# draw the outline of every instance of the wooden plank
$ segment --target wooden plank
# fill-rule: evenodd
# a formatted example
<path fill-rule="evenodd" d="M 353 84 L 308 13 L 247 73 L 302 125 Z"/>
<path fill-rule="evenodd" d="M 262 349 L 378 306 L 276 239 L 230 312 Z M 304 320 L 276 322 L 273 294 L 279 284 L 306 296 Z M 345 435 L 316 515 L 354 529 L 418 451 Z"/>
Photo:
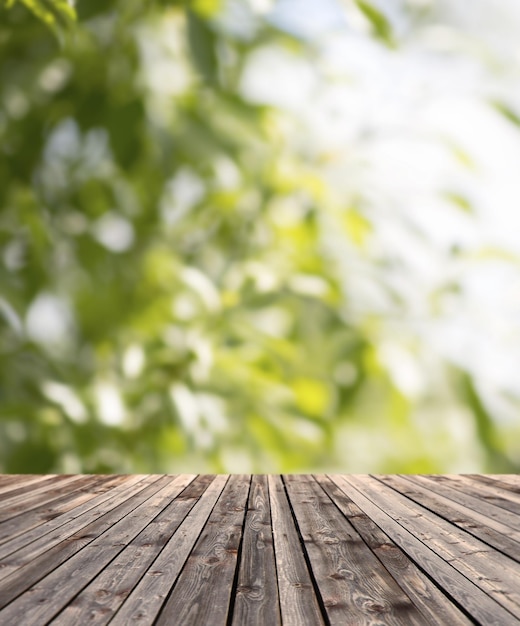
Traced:
<path fill-rule="evenodd" d="M 69 534 L 73 534 L 80 527 L 74 520 L 82 518 L 87 524 L 99 515 L 99 506 L 110 501 L 131 489 L 138 483 L 144 483 L 148 478 L 144 475 L 135 475 L 131 476 L 120 476 L 122 482 L 95 497 L 91 500 L 76 507 L 60 517 L 47 521 L 43 524 L 30 530 L 22 535 L 14 537 L 0 544 L 0 580 L 4 577 L 6 557 L 38 541 L 37 546 L 41 547 L 41 551 L 51 547 L 68 536 L 67 533 L 71 526 L 76 530 L 70 530 Z M 106 504 L 106 510 L 110 510 L 110 504 Z M 107 478 L 102 482 L 108 482 Z"/>
<path fill-rule="evenodd" d="M 515 615 L 520 618 L 520 590 L 517 585 L 520 578 L 520 565 L 503 554 L 494 550 L 490 546 L 451 524 L 422 506 L 415 503 L 399 493 L 391 490 L 378 481 L 380 487 L 387 498 L 391 499 L 391 505 L 400 512 L 399 523 L 408 528 L 413 528 L 412 532 L 436 551 L 439 555 L 472 580 L 485 591 L 495 597 L 501 604 Z"/>
<path fill-rule="evenodd" d="M 497 522 L 492 516 L 480 513 L 465 506 L 466 495 L 458 493 L 461 497 L 456 500 L 445 497 L 441 486 L 422 481 L 420 476 L 403 476 L 390 475 L 377 477 L 383 482 L 402 494 L 434 512 L 437 515 L 505 554 L 509 557 L 520 562 L 520 532 L 512 529 L 501 522 Z M 483 502 L 483 506 L 487 509 L 494 506 Z"/>
<path fill-rule="evenodd" d="M 2 500 L 0 512 L 0 522 L 7 520 L 23 512 L 33 509 L 43 502 L 49 502 L 62 494 L 64 489 L 70 489 L 71 483 L 85 482 L 85 476 L 79 475 L 74 476 L 57 476 L 38 484 L 35 489 L 31 486 L 27 487 L 28 491 L 14 495 L 6 494 L 6 498 Z"/>
<path fill-rule="evenodd" d="M 53 626 L 68 626 L 72 624 L 83 624 L 94 623 L 98 626 L 107 624 L 146 572 L 192 508 L 216 477 L 209 475 L 198 476 L 181 494 L 174 498 L 161 513 L 146 526 L 115 559 L 111 561 L 89 585 L 51 622 Z"/>
<path fill-rule="evenodd" d="M 200 476 L 145 476 L 56 476 L 14 475 L 0 477 L 0 516 L 15 513 L 0 524 L 0 624 L 76 624 L 155 625 L 174 624 L 308 626 L 331 624 L 468 625 L 472 623 L 507 626 L 520 622 L 520 524 L 516 512 L 520 506 L 520 480 L 515 476 L 454 475 L 436 476 L 389 475 L 385 476 Z"/>
<path fill-rule="evenodd" d="M 196 475 L 180 475 L 174 478 L 165 475 L 149 488 L 149 497 L 145 498 L 145 492 L 133 499 L 135 504 L 138 498 L 140 501 L 127 515 L 111 525 L 86 546 L 42 578 L 33 586 L 6 607 L 0 614 L 0 618 L 3 623 L 15 623 L 17 616 L 23 615 L 27 623 L 46 623 L 68 604 L 110 561 L 123 551 L 124 547 L 142 531 L 167 505 L 178 494 L 194 479 Z M 60 593 L 54 593 L 57 588 Z"/>
<path fill-rule="evenodd" d="M 520 474 L 467 474 L 476 480 L 488 479 L 493 481 L 497 481 L 503 484 L 505 489 L 513 487 L 512 491 L 516 491 L 517 494 L 520 489 Z M 505 485 L 509 485 L 509 487 L 505 487 Z"/>
<path fill-rule="evenodd" d="M 507 509 L 517 513 L 520 502 L 520 485 L 498 480 L 486 481 L 486 476 L 481 475 L 479 480 L 470 475 L 446 475 L 450 482 L 457 486 L 461 489 L 465 486 L 470 488 L 481 497 L 487 501 L 493 502 L 493 500 L 489 500 L 489 496 L 496 496 L 500 498 L 500 501 L 496 503 L 498 507 L 513 502 L 516 505 L 514 509 Z"/>
<path fill-rule="evenodd" d="M 57 475 L 0 475 L 1 479 L 0 486 L 0 504 L 4 503 L 4 497 L 9 497 L 17 494 L 13 492 L 22 493 L 26 490 L 31 490 L 36 484 L 47 480 L 50 478 L 55 478 Z"/>
<path fill-rule="evenodd" d="M 517 520 L 516 510 L 520 503 L 520 489 L 510 485 L 508 490 L 502 487 L 507 484 L 499 481 L 489 480 L 484 475 L 480 481 L 468 476 L 437 475 L 412 475 L 415 479 L 435 490 L 443 489 L 450 492 L 453 499 L 465 496 L 474 508 L 484 512 L 488 510 L 504 516 L 504 519 Z"/>
<path fill-rule="evenodd" d="M 161 488 L 163 480 L 156 476 L 150 476 L 128 489 L 111 498 L 108 503 L 104 503 L 77 519 L 66 525 L 66 530 L 60 528 L 53 538 L 53 542 L 49 544 L 48 535 L 11 555 L 2 564 L 2 573 L 10 574 L 0 581 L 0 607 L 4 607 L 31 586 L 92 541 Z M 90 518 L 95 520 L 89 523 Z"/>
<path fill-rule="evenodd" d="M 360 508 L 433 579 L 455 599 L 464 610 L 480 623 L 495 626 L 510 626 L 515 617 L 499 603 L 498 598 L 492 597 L 482 587 L 483 575 L 472 572 L 467 578 L 459 569 L 454 567 L 455 561 L 449 556 L 450 564 L 441 555 L 445 550 L 439 550 L 436 541 L 430 540 L 429 533 L 438 532 L 438 528 L 424 520 L 425 509 L 416 505 L 412 508 L 403 506 L 402 498 L 396 493 L 388 492 L 389 488 L 384 486 L 376 480 L 367 476 L 347 475 L 349 476 L 332 476 L 333 480 L 343 489 Z M 451 541 L 449 533 L 442 533 L 442 538 L 448 547 Z"/>
<path fill-rule="evenodd" d="M 235 600 L 232 624 L 238 626 L 245 624 L 249 626 L 280 625 L 281 621 L 272 534 L 267 476 L 256 475 L 252 480 L 245 522 L 238 581 Z"/>
<path fill-rule="evenodd" d="M 27 538 L 30 530 L 57 518 L 83 503 L 93 499 L 96 495 L 104 493 L 124 480 L 124 476 L 114 476 L 112 480 L 108 480 L 104 477 L 92 475 L 88 483 L 79 486 L 77 490 L 71 491 L 49 503 L 42 504 L 38 507 L 9 520 L 0 523 L 0 544 L 7 542 L 22 534 Z M 41 528 L 42 533 L 45 528 Z"/>
<path fill-rule="evenodd" d="M 406 497 L 395 491 L 388 493 L 388 488 L 378 481 L 387 497 L 391 498 L 392 505 L 398 505 L 396 509 L 400 508 L 402 518 L 397 520 L 404 526 L 413 528 L 413 532 L 453 566 L 475 582 L 479 586 L 520 619 L 520 590 L 518 584 L 520 577 L 520 565 L 503 554 L 494 550 L 488 545 L 465 532 L 420 505 L 414 503 Z"/>
<path fill-rule="evenodd" d="M 281 477 L 269 475 L 268 480 L 273 533 L 282 623 L 286 626 L 310 626 L 325 624 L 303 552 L 303 547 L 300 542 L 287 499 Z"/>
<path fill-rule="evenodd" d="M 429 486 L 431 490 L 441 494 L 448 498 L 484 515 L 497 522 L 510 528 L 510 533 L 520 530 L 520 516 L 512 511 L 495 503 L 501 500 L 505 502 L 505 499 L 497 495 L 497 490 L 494 490 L 490 493 L 483 492 L 480 498 L 478 495 L 480 486 L 486 489 L 486 485 L 478 485 L 477 488 L 470 488 L 464 489 L 464 486 L 459 484 L 457 489 L 454 481 L 450 480 L 448 481 L 432 479 L 428 476 L 415 476 L 416 482 Z M 509 502 L 513 508 L 517 506 L 514 502 Z"/>
<path fill-rule="evenodd" d="M 207 520 L 228 480 L 227 476 L 219 475 L 209 486 L 153 563 L 130 594 L 111 622 L 111 626 L 126 626 L 130 624 L 148 625 L 153 623 L 185 563 Z"/>
<path fill-rule="evenodd" d="M 507 479 L 511 477 L 505 473 L 505 475 L 495 474 L 466 474 L 468 478 L 477 482 L 478 483 L 483 483 L 487 485 L 490 485 L 495 489 L 499 491 L 505 491 L 507 496 L 507 492 L 520 493 L 520 479 L 512 481 Z M 512 477 L 516 479 L 516 475 Z"/>
<path fill-rule="evenodd" d="M 485 504 L 495 505 L 495 515 L 500 514 L 506 519 L 510 520 L 514 524 L 520 514 L 520 496 L 511 492 L 499 492 L 491 486 L 469 480 L 465 480 L 463 476 L 451 475 L 425 475 L 424 479 L 437 484 L 441 484 L 457 493 L 462 493 L 467 496 L 472 496 L 474 499 L 474 505 L 478 510 L 482 511 Z M 507 516 L 507 512 L 514 514 Z M 506 510 L 505 514 L 502 510 Z"/>
<path fill-rule="evenodd" d="M 370 550 L 355 530 L 315 480 L 308 476 L 286 476 L 285 480 L 291 505 L 294 512 L 330 624 L 360 624 L 424 625 L 424 618 Z"/>
<path fill-rule="evenodd" d="M 226 624 L 231 598 L 234 591 L 233 584 L 237 562 L 237 556 L 241 540 L 245 513 L 250 485 L 250 476 L 232 475 L 215 506 L 180 575 L 157 620 L 157 626 L 163 626 L 173 624 L 195 626 L 201 624 Z"/>
<path fill-rule="evenodd" d="M 28 479 L 39 476 L 40 475 L 35 475 L 13 474 L 0 474 L 0 489 L 7 485 L 18 482 L 18 481 L 22 482 L 25 476 Z"/>
<path fill-rule="evenodd" d="M 28 501 L 32 494 L 37 494 L 54 485 L 62 482 L 73 477 L 72 475 L 58 475 L 53 474 L 36 477 L 36 480 L 24 481 L 21 485 L 18 481 L 8 485 L 15 488 L 2 495 L 0 498 L 1 508 L 2 512 L 13 502 L 11 501 L 21 495 L 29 493 L 31 495 L 27 496 Z"/>
<path fill-rule="evenodd" d="M 351 523 L 376 556 L 383 564 L 395 580 L 424 616 L 425 622 L 434 626 L 445 624 L 452 626 L 468 626 L 473 623 L 453 603 L 415 564 L 406 553 L 397 546 L 386 533 L 385 533 L 333 482 L 328 478 L 320 476 L 318 480 L 329 496 Z"/>

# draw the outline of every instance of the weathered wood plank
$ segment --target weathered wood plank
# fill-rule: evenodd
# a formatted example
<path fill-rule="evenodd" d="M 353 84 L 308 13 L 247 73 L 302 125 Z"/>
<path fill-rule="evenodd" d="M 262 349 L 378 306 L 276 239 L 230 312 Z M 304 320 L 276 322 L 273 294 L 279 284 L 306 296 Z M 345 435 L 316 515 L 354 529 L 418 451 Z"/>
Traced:
<path fill-rule="evenodd" d="M 465 506 L 466 496 L 457 492 L 461 497 L 456 500 L 444 496 L 442 488 L 437 485 L 432 485 L 422 481 L 421 477 L 409 476 L 393 476 L 378 476 L 380 480 L 402 494 L 434 512 L 452 524 L 469 533 L 513 559 L 520 562 L 520 532 L 512 529 L 508 526 L 490 516 L 482 514 Z M 483 502 L 483 507 L 487 510 L 493 506 Z"/>
<path fill-rule="evenodd" d="M 520 475 L 515 475 L 511 476 L 505 475 L 490 475 L 468 474 L 468 478 L 477 482 L 492 486 L 492 488 L 505 497 L 508 497 L 509 491 L 520 495 Z M 514 480 L 509 480 L 510 477 Z"/>
<path fill-rule="evenodd" d="M 71 475 L 62 475 L 52 474 L 35 477 L 31 480 L 14 483 L 10 483 L 9 488 L 16 484 L 16 489 L 11 489 L 0 497 L 0 502 L 2 506 L 2 510 L 6 509 L 17 497 L 26 493 L 25 500 L 28 503 L 32 497 L 60 483 L 64 485 L 75 476 Z"/>
<path fill-rule="evenodd" d="M 387 498 L 391 498 L 391 503 L 395 510 L 399 511 L 399 523 L 408 528 L 412 528 L 415 535 L 434 549 L 442 557 L 454 567 L 471 579 L 517 617 L 520 617 L 520 591 L 518 584 L 520 577 L 520 565 L 501 553 L 494 550 L 488 545 L 443 519 L 422 506 L 415 503 L 399 493 L 391 490 L 378 481 L 381 489 Z"/>
<path fill-rule="evenodd" d="M 76 507 L 60 517 L 47 521 L 42 525 L 32 529 L 28 532 L 4 542 L 0 546 L 0 580 L 6 573 L 5 566 L 7 562 L 6 557 L 14 553 L 21 554 L 20 550 L 31 547 L 31 558 L 55 545 L 82 527 L 83 522 L 85 526 L 91 521 L 110 509 L 114 499 L 134 488 L 137 484 L 142 483 L 141 487 L 135 488 L 138 490 L 144 487 L 148 478 L 143 475 L 123 476 L 123 482 L 112 489 L 98 495 L 91 500 Z M 99 508 L 102 504 L 104 508 Z"/>
<path fill-rule="evenodd" d="M 424 618 L 367 546 L 346 518 L 339 513 L 337 508 L 320 486 L 311 476 L 286 476 L 288 495 L 295 515 L 330 624 L 387 624 L 398 625 L 407 624 L 424 625 Z"/>
<path fill-rule="evenodd" d="M 275 626 L 281 623 L 272 534 L 268 487 L 267 476 L 253 476 L 244 529 L 243 541 L 232 624 L 238 626 L 246 624 L 250 626 L 263 626 L 267 624 Z"/>
<path fill-rule="evenodd" d="M 476 578 L 468 577 L 455 568 L 453 560 L 447 561 L 438 554 L 437 541 L 428 541 L 433 525 L 424 522 L 423 516 L 425 510 L 418 506 L 410 508 L 403 506 L 398 493 L 388 493 L 389 488 L 384 486 L 376 480 L 367 476 L 347 475 L 349 476 L 334 476 L 333 480 L 341 487 L 346 486 L 348 494 L 361 509 L 408 554 L 444 589 L 479 623 L 496 626 L 510 626 L 516 618 L 492 597 L 480 586 L 482 574 L 477 574 Z M 446 546 L 450 544 L 450 535 L 448 532 L 444 538 Z M 415 525 L 421 525 L 418 530 Z"/>
<path fill-rule="evenodd" d="M 195 504 L 215 478 L 209 474 L 198 477 L 170 502 L 166 508 L 141 531 L 118 556 L 109 563 L 99 574 L 52 622 L 53 626 L 68 626 L 72 624 L 85 624 L 94 623 L 98 626 L 107 624 L 115 613 L 138 583 Z"/>
<path fill-rule="evenodd" d="M 165 624 L 322 626 L 326 624 L 462 625 L 473 623 L 507 626 L 520 622 L 520 477 L 506 475 L 256 476 L 101 476 L 0 476 L 0 543 L 0 624 L 97 624 L 160 626 Z"/>
<path fill-rule="evenodd" d="M 153 485 L 133 499 L 131 504 L 137 504 L 124 517 L 112 524 L 81 550 L 56 567 L 46 576 L 41 579 L 0 613 L 0 619 L 5 623 L 15 622 L 17 616 L 22 615 L 27 623 L 47 623 L 61 610 L 114 558 L 123 551 L 124 547 L 144 529 L 160 512 L 177 495 L 194 479 L 195 475 L 181 475 L 174 478 L 165 475 Z M 57 588 L 60 593 L 54 593 Z"/>
<path fill-rule="evenodd" d="M 30 542 L 28 532 L 33 528 L 41 526 L 40 531 L 48 530 L 43 525 L 47 522 L 57 518 L 83 503 L 93 499 L 96 495 L 104 493 L 124 480 L 124 476 L 114 476 L 112 480 L 93 475 L 85 484 L 80 485 L 77 489 L 66 492 L 61 496 L 50 503 L 45 503 L 36 508 L 20 514 L 14 518 L 0 523 L 0 544 L 11 541 L 16 537 L 23 534 L 28 543 Z"/>
<path fill-rule="evenodd" d="M 15 598 L 81 549 L 90 543 L 102 533 L 124 517 L 161 487 L 161 477 L 150 476 L 96 508 L 90 511 L 79 519 L 72 520 L 65 532 L 60 528 L 53 538 L 53 542 L 49 544 L 48 535 L 9 556 L 2 564 L 2 574 L 7 574 L 0 582 L 0 607 L 4 607 Z"/>
<path fill-rule="evenodd" d="M 328 478 L 318 477 L 320 483 L 334 502 L 351 523 L 370 548 L 383 564 L 406 594 L 418 608 L 425 618 L 425 622 L 435 626 L 442 624 L 453 626 L 468 626 L 472 623 L 453 603 L 415 564 L 406 553 L 395 544 L 392 539 L 377 526 L 353 501 L 350 497 Z"/>
<path fill-rule="evenodd" d="M 520 589 L 518 585 L 520 578 L 520 565 L 503 554 L 494 550 L 490 546 L 448 522 L 429 510 L 394 491 L 391 505 L 402 507 L 400 522 L 408 527 L 413 526 L 413 532 L 453 566 L 471 579 L 517 617 L 520 618 Z M 410 524 L 410 518 L 414 515 L 413 524 Z"/>
<path fill-rule="evenodd" d="M 250 476 L 232 475 L 212 512 L 157 620 L 157 626 L 165 626 L 170 624 L 193 626 L 201 624 L 225 624 L 233 591 L 233 585 L 250 484 Z"/>
<path fill-rule="evenodd" d="M 58 476 L 38 484 L 36 488 L 27 490 L 22 488 L 23 492 L 16 495 L 6 494 L 8 497 L 2 498 L 0 513 L 0 522 L 10 519 L 21 513 L 32 509 L 44 502 L 50 502 L 61 495 L 64 489 L 70 488 L 71 483 L 82 485 L 89 478 L 81 475 L 74 476 Z"/>
<path fill-rule="evenodd" d="M 292 516 L 281 477 L 270 475 L 268 479 L 275 552 L 282 622 L 286 626 L 311 626 L 324 624 L 324 619 L 322 615 L 300 541 Z"/>
<path fill-rule="evenodd" d="M 32 475 L 26 474 L 28 475 L 18 474 L 0 474 L 0 488 L 6 485 L 8 485 L 14 482 L 23 482 L 24 478 L 28 479 L 40 476 L 42 475 Z"/>
<path fill-rule="evenodd" d="M 205 491 L 197 503 L 191 510 L 171 539 L 167 543 L 157 558 L 143 576 L 138 584 L 132 591 L 112 620 L 111 626 L 126 626 L 130 624 L 148 625 L 153 623 L 193 548 L 228 480 L 228 476 L 219 475 Z"/>
<path fill-rule="evenodd" d="M 486 476 L 493 480 L 497 480 L 501 482 L 508 483 L 515 487 L 520 488 L 520 474 L 488 474 Z M 470 476 L 475 477 L 478 475 L 473 474 Z"/>
<path fill-rule="evenodd" d="M 0 486 L 0 505 L 5 501 L 4 498 L 11 497 L 11 495 L 17 495 L 33 489 L 36 483 L 40 483 L 56 477 L 56 475 L 14 475 L 8 476 L 4 475 L 0 475 L 1 479 Z"/>
<path fill-rule="evenodd" d="M 510 523 L 518 525 L 518 516 L 520 516 L 520 495 L 509 492 L 498 492 L 494 487 L 473 481 L 469 480 L 465 480 L 463 476 L 449 475 L 425 475 L 424 479 L 452 490 L 457 494 L 460 493 L 474 498 L 473 502 L 476 510 L 488 512 L 488 509 L 484 509 L 486 504 L 493 505 L 495 509 L 489 509 L 491 515 L 496 519 L 496 515 L 502 515 L 504 520 L 508 520 Z"/>

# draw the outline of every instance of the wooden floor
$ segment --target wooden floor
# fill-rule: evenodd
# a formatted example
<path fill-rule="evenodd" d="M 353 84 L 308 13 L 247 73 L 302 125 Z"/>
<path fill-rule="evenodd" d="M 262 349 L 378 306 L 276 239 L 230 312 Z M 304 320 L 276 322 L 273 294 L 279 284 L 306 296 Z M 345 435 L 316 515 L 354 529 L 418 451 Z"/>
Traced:
<path fill-rule="evenodd" d="M 520 476 L 458 475 L 415 476 L 205 475 L 52 476 L 0 475 L 0 624 L 7 626 L 96 624 L 249 625 L 365 624 L 436 625 L 480 624 L 509 626 L 520 623 Z"/>

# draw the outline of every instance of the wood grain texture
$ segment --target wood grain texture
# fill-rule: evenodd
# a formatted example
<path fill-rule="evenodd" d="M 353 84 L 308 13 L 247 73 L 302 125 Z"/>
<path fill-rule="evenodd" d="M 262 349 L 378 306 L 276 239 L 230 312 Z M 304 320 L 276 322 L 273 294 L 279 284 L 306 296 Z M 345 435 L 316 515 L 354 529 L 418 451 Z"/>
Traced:
<path fill-rule="evenodd" d="M 99 477 L 91 476 L 88 480 L 70 491 L 64 491 L 61 496 L 50 502 L 45 502 L 36 508 L 23 512 L 15 517 L 0 523 L 0 544 L 12 540 L 19 535 L 24 534 L 26 538 L 29 530 L 58 517 L 93 498 L 98 494 L 103 493 L 116 483 L 121 481 L 122 477 L 115 477 L 111 481 Z"/>
<path fill-rule="evenodd" d="M 49 480 L 55 478 L 55 475 L 15 475 L 11 476 L 7 475 L 2 475 L 0 482 L 0 505 L 3 505 L 8 497 L 29 491 L 33 489 L 36 483 L 41 483 Z"/>
<path fill-rule="evenodd" d="M 398 584 L 418 608 L 424 617 L 426 623 L 436 626 L 440 624 L 461 625 L 467 625 L 471 624 L 470 620 L 463 614 L 415 564 L 409 556 L 393 542 L 391 538 L 384 532 L 334 483 L 329 478 L 317 477 L 320 483 L 338 507 L 351 523 L 360 535 Z"/>
<path fill-rule="evenodd" d="M 147 526 L 168 503 L 171 499 L 180 493 L 196 476 L 183 475 L 173 479 L 165 476 L 126 502 L 125 510 L 129 509 L 128 514 L 110 526 L 92 541 L 32 586 L 29 591 L 10 604 L 0 616 L 7 623 L 16 620 L 16 615 L 23 614 L 25 620 L 46 623 L 68 604 L 93 578 L 121 552 L 127 544 Z M 60 593 L 53 593 L 58 588 Z"/>
<path fill-rule="evenodd" d="M 411 601 L 398 586 L 345 517 L 337 514 L 337 508 L 313 477 L 287 476 L 286 481 L 288 495 L 294 512 L 330 624 L 356 623 L 360 625 L 381 624 L 401 624 L 404 618 L 408 624 L 423 625 L 424 619 Z M 399 606 L 399 615 L 394 609 Z"/>
<path fill-rule="evenodd" d="M 277 571 L 281 614 L 283 626 L 311 626 L 325 623 L 316 594 L 297 530 L 295 526 L 283 483 L 280 476 L 268 476 L 269 485 L 271 512 Z"/>
<path fill-rule="evenodd" d="M 514 615 L 520 618 L 520 589 L 518 585 L 519 566 L 503 554 L 494 550 L 488 545 L 447 522 L 435 514 L 394 491 L 389 492 L 378 480 L 377 485 L 371 487 L 392 503 L 386 505 L 388 510 L 392 510 L 396 520 L 427 545 L 431 547 L 453 567 L 470 579 L 475 580 L 475 584 L 493 597 Z"/>
<path fill-rule="evenodd" d="M 512 529 L 504 523 L 465 505 L 465 493 L 455 500 L 445 497 L 443 489 L 422 481 L 420 477 L 409 476 L 405 477 L 395 476 L 383 476 L 379 479 L 409 498 L 431 510 L 452 524 L 462 529 L 513 559 L 520 562 L 520 532 Z M 484 502 L 483 509 L 487 514 L 492 505 Z"/>
<path fill-rule="evenodd" d="M 504 523 L 517 530 L 520 530 L 520 495 L 510 492 L 501 493 L 491 486 L 476 482 L 461 476 L 418 476 L 422 481 L 427 481 L 439 488 L 444 488 L 443 492 L 456 501 L 464 501 L 468 507 L 482 512 L 488 516 Z"/>
<path fill-rule="evenodd" d="M 274 626 L 281 624 L 275 561 L 272 534 L 267 476 L 253 476 L 245 522 L 238 580 L 232 623 L 234 625 L 247 624 L 251 626 L 263 626 L 267 624 Z"/>
<path fill-rule="evenodd" d="M 191 552 L 197 540 L 228 480 L 227 476 L 218 476 L 207 489 L 149 569 L 118 612 L 112 622 L 113 626 L 124 626 L 128 624 L 149 624 L 153 623 Z"/>
<path fill-rule="evenodd" d="M 480 574 L 474 579 L 468 578 L 459 571 L 449 562 L 436 552 L 435 545 L 424 542 L 420 532 L 414 527 L 422 518 L 422 511 L 403 510 L 394 497 L 378 485 L 378 481 L 366 476 L 340 476 L 333 479 L 344 486 L 355 503 L 413 559 L 424 571 L 478 623 L 496 626 L 506 626 L 517 623 L 514 616 L 477 585 L 483 574 Z M 448 545 L 451 537 L 447 536 L 445 540 Z"/>
<path fill-rule="evenodd" d="M 106 624 L 112 617 L 138 583 L 195 504 L 215 477 L 207 475 L 194 480 L 173 499 L 169 503 L 121 552 L 117 557 L 112 560 L 52 622 L 54 626 L 61 625 L 94 623 L 98 625 Z"/>
<path fill-rule="evenodd" d="M 9 492 L 2 497 L 2 507 L 0 513 L 0 522 L 12 518 L 21 513 L 32 509 L 44 502 L 48 503 L 59 497 L 63 493 L 63 489 L 72 483 L 79 486 L 89 480 L 89 476 L 81 476 L 57 476 L 41 482 L 32 490 L 28 487 L 21 489 L 22 493 Z"/>
<path fill-rule="evenodd" d="M 211 514 L 157 620 L 158 626 L 165 626 L 170 624 L 193 626 L 198 624 L 225 623 L 229 611 L 239 548 L 243 530 L 244 518 L 251 480 L 249 476 L 233 475 L 229 480 Z"/>
<path fill-rule="evenodd" d="M 73 555 L 122 518 L 154 490 L 154 482 L 158 482 L 158 476 L 143 480 L 102 505 L 58 529 L 58 533 L 49 533 L 53 538 L 49 541 L 48 535 L 11 554 L 2 563 L 1 573 L 3 578 L 0 582 L 0 608 L 4 606 Z"/>
<path fill-rule="evenodd" d="M 102 493 L 91 500 L 74 508 L 65 515 L 47 521 L 43 527 L 35 528 L 17 537 L 11 538 L 0 546 L 0 580 L 3 576 L 4 569 L 8 561 L 6 557 L 18 551 L 26 547 L 31 553 L 32 557 L 37 556 L 38 550 L 45 551 L 76 530 L 96 519 L 104 512 L 117 505 L 119 496 L 133 490 L 143 488 L 135 485 L 144 484 L 145 476 L 134 476 L 124 477 L 124 481 L 116 486 L 108 492 Z"/>
<path fill-rule="evenodd" d="M 230 475 L 180 475 L 43 476 L 31 475 L 0 476 L 0 624 L 29 626 L 112 625 L 297 626 L 351 625 L 510 626 L 520 623 L 520 477 L 507 475 Z"/>

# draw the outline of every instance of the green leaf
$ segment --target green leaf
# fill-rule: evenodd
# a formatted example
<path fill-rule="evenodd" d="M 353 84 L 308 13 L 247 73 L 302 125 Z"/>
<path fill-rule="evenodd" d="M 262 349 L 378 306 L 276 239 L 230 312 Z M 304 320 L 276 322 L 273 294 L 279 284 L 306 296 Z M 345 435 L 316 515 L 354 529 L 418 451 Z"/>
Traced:
<path fill-rule="evenodd" d="M 470 201 L 464 196 L 455 192 L 447 192 L 443 195 L 445 195 L 446 199 L 463 211 L 467 213 L 473 213 L 473 207 Z"/>
<path fill-rule="evenodd" d="M 223 0 L 154 0 L 159 4 L 164 6 L 184 8 L 195 13 L 203 18 L 209 18 L 215 16 L 222 8 Z"/>
<path fill-rule="evenodd" d="M 479 440 L 487 455 L 487 471 L 505 473 L 517 471 L 514 465 L 504 454 L 497 441 L 497 429 L 494 421 L 479 394 L 472 378 L 467 372 L 461 372 L 461 383 L 463 395 L 474 416 L 476 429 Z"/>
<path fill-rule="evenodd" d="M 454 156 L 458 163 L 471 170 L 476 170 L 476 165 L 471 155 L 464 149 L 450 138 L 448 137 L 443 137 L 443 141 L 452 154 Z"/>
<path fill-rule="evenodd" d="M 503 102 L 499 101 L 492 101 L 491 103 L 494 108 L 500 113 L 509 121 L 515 125 L 520 127 L 520 115 L 515 111 L 508 105 Z"/>
<path fill-rule="evenodd" d="M 390 46 L 394 46 L 394 42 L 392 28 L 386 17 L 376 8 L 371 4 L 363 0 L 356 0 L 357 5 L 364 15 L 370 22 L 376 36 Z"/>
<path fill-rule="evenodd" d="M 209 17 L 213 16 L 218 13 L 222 6 L 222 0 L 195 0 L 187 3 L 193 11 L 203 17 Z"/>
<path fill-rule="evenodd" d="M 65 0 L 6 0 L 6 7 L 10 9 L 17 1 L 25 6 L 39 19 L 53 29 L 60 27 L 69 27 L 76 18 L 76 13 L 74 8 Z"/>
<path fill-rule="evenodd" d="M 351 208 L 346 211 L 344 215 L 343 221 L 346 233 L 353 242 L 356 245 L 361 248 L 363 247 L 368 237 L 372 231 L 372 224 L 358 210 Z"/>

